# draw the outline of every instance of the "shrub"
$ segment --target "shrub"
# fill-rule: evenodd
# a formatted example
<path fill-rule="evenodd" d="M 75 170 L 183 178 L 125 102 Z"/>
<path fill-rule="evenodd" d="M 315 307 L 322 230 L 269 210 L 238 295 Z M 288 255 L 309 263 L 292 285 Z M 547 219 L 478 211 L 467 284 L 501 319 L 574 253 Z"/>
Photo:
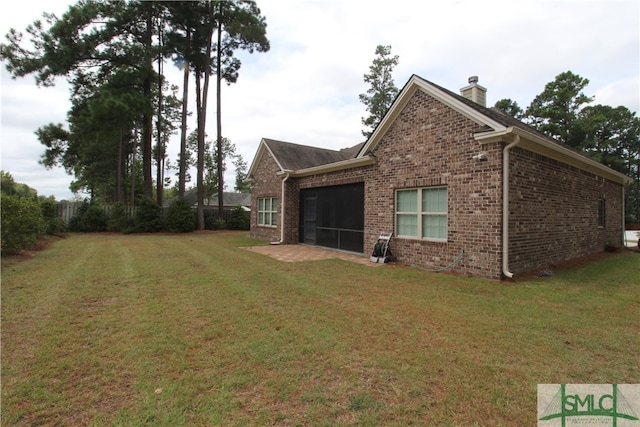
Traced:
<path fill-rule="evenodd" d="M 166 218 L 166 226 L 169 231 L 178 233 L 183 232 L 191 232 L 195 229 L 194 214 L 189 202 L 185 197 L 179 197 L 173 201 L 169 207 Z"/>
<path fill-rule="evenodd" d="M 229 221 L 228 228 L 234 230 L 250 230 L 250 216 L 249 212 L 244 210 L 241 206 L 235 206 L 231 212 L 231 216 Z"/>
<path fill-rule="evenodd" d="M 216 219 L 217 221 L 217 212 L 212 209 L 205 209 L 204 212 L 204 228 L 207 230 L 214 230 Z"/>
<path fill-rule="evenodd" d="M 69 219 L 68 224 L 68 230 L 75 232 L 80 232 L 82 227 L 81 224 L 82 218 L 88 209 L 90 205 L 89 205 L 88 201 L 84 200 L 80 205 L 73 216 Z"/>
<path fill-rule="evenodd" d="M 162 229 L 161 208 L 156 203 L 156 202 L 148 198 L 144 198 L 140 203 L 137 208 L 135 219 L 135 232 L 157 232 Z"/>
<path fill-rule="evenodd" d="M 227 228 L 226 221 L 222 218 L 217 218 L 213 223 L 213 230 L 223 230 Z"/>
<path fill-rule="evenodd" d="M 1 202 L 2 206 L 1 213 L 1 245 L 0 249 L 3 254 L 15 253 L 36 243 L 38 237 L 44 233 L 46 229 L 46 223 L 42 215 L 41 208 L 36 200 L 14 196 L 1 195 Z"/>
<path fill-rule="evenodd" d="M 127 214 L 124 203 L 119 202 L 113 205 L 111 211 L 110 218 L 107 223 L 107 231 L 120 232 L 124 230 L 128 227 L 132 225 L 131 220 Z"/>
<path fill-rule="evenodd" d="M 65 232 L 67 227 L 63 219 L 58 216 L 57 207 L 57 203 L 53 200 L 49 199 L 45 199 L 40 202 L 40 206 L 43 218 L 46 224 L 46 228 L 45 233 L 53 235 L 59 235 Z"/>
<path fill-rule="evenodd" d="M 107 219 L 106 215 L 102 206 L 91 204 L 84 213 L 81 218 L 80 225 L 80 231 L 85 232 L 101 232 L 106 231 L 107 227 Z"/>
<path fill-rule="evenodd" d="M 69 219 L 68 226 L 68 230 L 76 232 L 99 232 L 106 231 L 107 227 L 107 217 L 102 206 L 96 204 L 92 204 L 85 200 L 78 208 L 73 216 Z"/>

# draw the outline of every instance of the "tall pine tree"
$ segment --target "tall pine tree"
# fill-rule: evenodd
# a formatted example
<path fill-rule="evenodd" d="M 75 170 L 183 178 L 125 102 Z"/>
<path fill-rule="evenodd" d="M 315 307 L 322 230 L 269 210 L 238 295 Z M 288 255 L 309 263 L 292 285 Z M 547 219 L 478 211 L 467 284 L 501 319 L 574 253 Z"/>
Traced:
<path fill-rule="evenodd" d="M 370 84 L 370 87 L 365 94 L 360 94 L 358 99 L 366 106 L 369 113 L 368 117 L 362 119 L 362 124 L 369 128 L 362 131 L 363 135 L 368 138 L 387 112 L 393 102 L 399 91 L 394 82 L 392 75 L 394 67 L 398 64 L 399 58 L 397 55 L 391 57 L 391 46 L 378 45 L 375 52 L 375 57 L 372 64 L 369 69 L 369 73 L 364 75 L 364 81 Z"/>

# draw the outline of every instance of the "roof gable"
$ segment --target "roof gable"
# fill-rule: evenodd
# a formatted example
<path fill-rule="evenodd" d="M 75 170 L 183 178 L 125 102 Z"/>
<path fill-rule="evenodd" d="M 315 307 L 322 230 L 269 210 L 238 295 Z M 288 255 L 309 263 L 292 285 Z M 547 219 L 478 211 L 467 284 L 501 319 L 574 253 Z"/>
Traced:
<path fill-rule="evenodd" d="M 377 145 L 410 100 L 417 91 L 421 90 L 436 99 L 478 124 L 480 129 L 486 126 L 487 130 L 496 131 L 506 130 L 507 126 L 501 120 L 497 120 L 493 114 L 487 114 L 488 109 L 474 102 L 426 80 L 414 74 L 400 92 L 394 101 L 389 110 L 375 129 L 368 140 L 358 154 L 358 158 L 368 155 Z"/>
<path fill-rule="evenodd" d="M 340 162 L 354 158 L 364 143 L 342 150 L 334 150 L 298 144 L 266 138 L 262 138 L 258 151 L 247 175 L 251 177 L 255 169 L 263 156 L 266 152 L 270 153 L 279 167 L 280 172 L 302 170 Z"/>
<path fill-rule="evenodd" d="M 421 90 L 470 119 L 478 123 L 479 127 L 474 137 L 481 143 L 499 141 L 512 142 L 516 135 L 525 139 L 520 145 L 531 151 L 537 152 L 571 165 L 621 183 L 627 183 L 632 182 L 630 178 L 588 157 L 582 153 L 566 144 L 562 143 L 495 108 L 487 108 L 473 101 L 415 75 L 413 75 L 401 91 L 388 111 L 358 154 L 358 158 L 368 156 L 378 144 L 409 101 L 417 91 Z"/>

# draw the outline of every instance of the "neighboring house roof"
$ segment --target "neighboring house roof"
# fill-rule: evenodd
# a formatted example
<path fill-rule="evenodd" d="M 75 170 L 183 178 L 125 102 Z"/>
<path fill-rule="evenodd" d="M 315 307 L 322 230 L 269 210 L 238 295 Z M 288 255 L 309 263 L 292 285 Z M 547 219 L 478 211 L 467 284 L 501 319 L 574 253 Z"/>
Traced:
<path fill-rule="evenodd" d="M 223 202 L 224 206 L 233 207 L 240 206 L 251 207 L 251 193 L 243 193 L 223 192 Z M 210 205 L 217 205 L 218 201 L 217 195 L 213 196 L 215 197 L 210 198 Z"/>
<path fill-rule="evenodd" d="M 223 203 L 225 207 L 231 207 L 240 206 L 251 207 L 251 194 L 249 193 L 223 192 Z M 194 188 L 185 192 L 185 199 L 187 199 L 191 205 L 197 205 L 197 189 Z M 218 202 L 218 197 L 216 195 L 212 197 L 204 197 L 209 202 L 209 206 L 217 206 Z M 169 206 L 175 198 L 165 201 L 165 206 Z"/>

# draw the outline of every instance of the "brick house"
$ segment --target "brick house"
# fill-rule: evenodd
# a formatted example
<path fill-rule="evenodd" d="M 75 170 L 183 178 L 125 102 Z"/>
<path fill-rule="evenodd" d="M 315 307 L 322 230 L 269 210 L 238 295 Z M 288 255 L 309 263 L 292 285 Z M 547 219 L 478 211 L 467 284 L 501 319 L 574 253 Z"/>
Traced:
<path fill-rule="evenodd" d="M 631 182 L 629 178 L 585 156 L 496 109 L 484 107 L 486 91 L 474 78 L 457 94 L 414 75 L 402 89 L 388 112 L 367 141 L 347 149 L 336 151 L 262 138 L 248 174 L 252 187 L 251 237 L 284 244 L 305 243 L 370 254 L 380 232 L 394 232 L 390 248 L 398 262 L 430 269 L 440 268 L 461 257 L 451 271 L 463 275 L 499 279 L 603 251 L 607 245 L 622 246 L 624 231 L 624 186 Z"/>

